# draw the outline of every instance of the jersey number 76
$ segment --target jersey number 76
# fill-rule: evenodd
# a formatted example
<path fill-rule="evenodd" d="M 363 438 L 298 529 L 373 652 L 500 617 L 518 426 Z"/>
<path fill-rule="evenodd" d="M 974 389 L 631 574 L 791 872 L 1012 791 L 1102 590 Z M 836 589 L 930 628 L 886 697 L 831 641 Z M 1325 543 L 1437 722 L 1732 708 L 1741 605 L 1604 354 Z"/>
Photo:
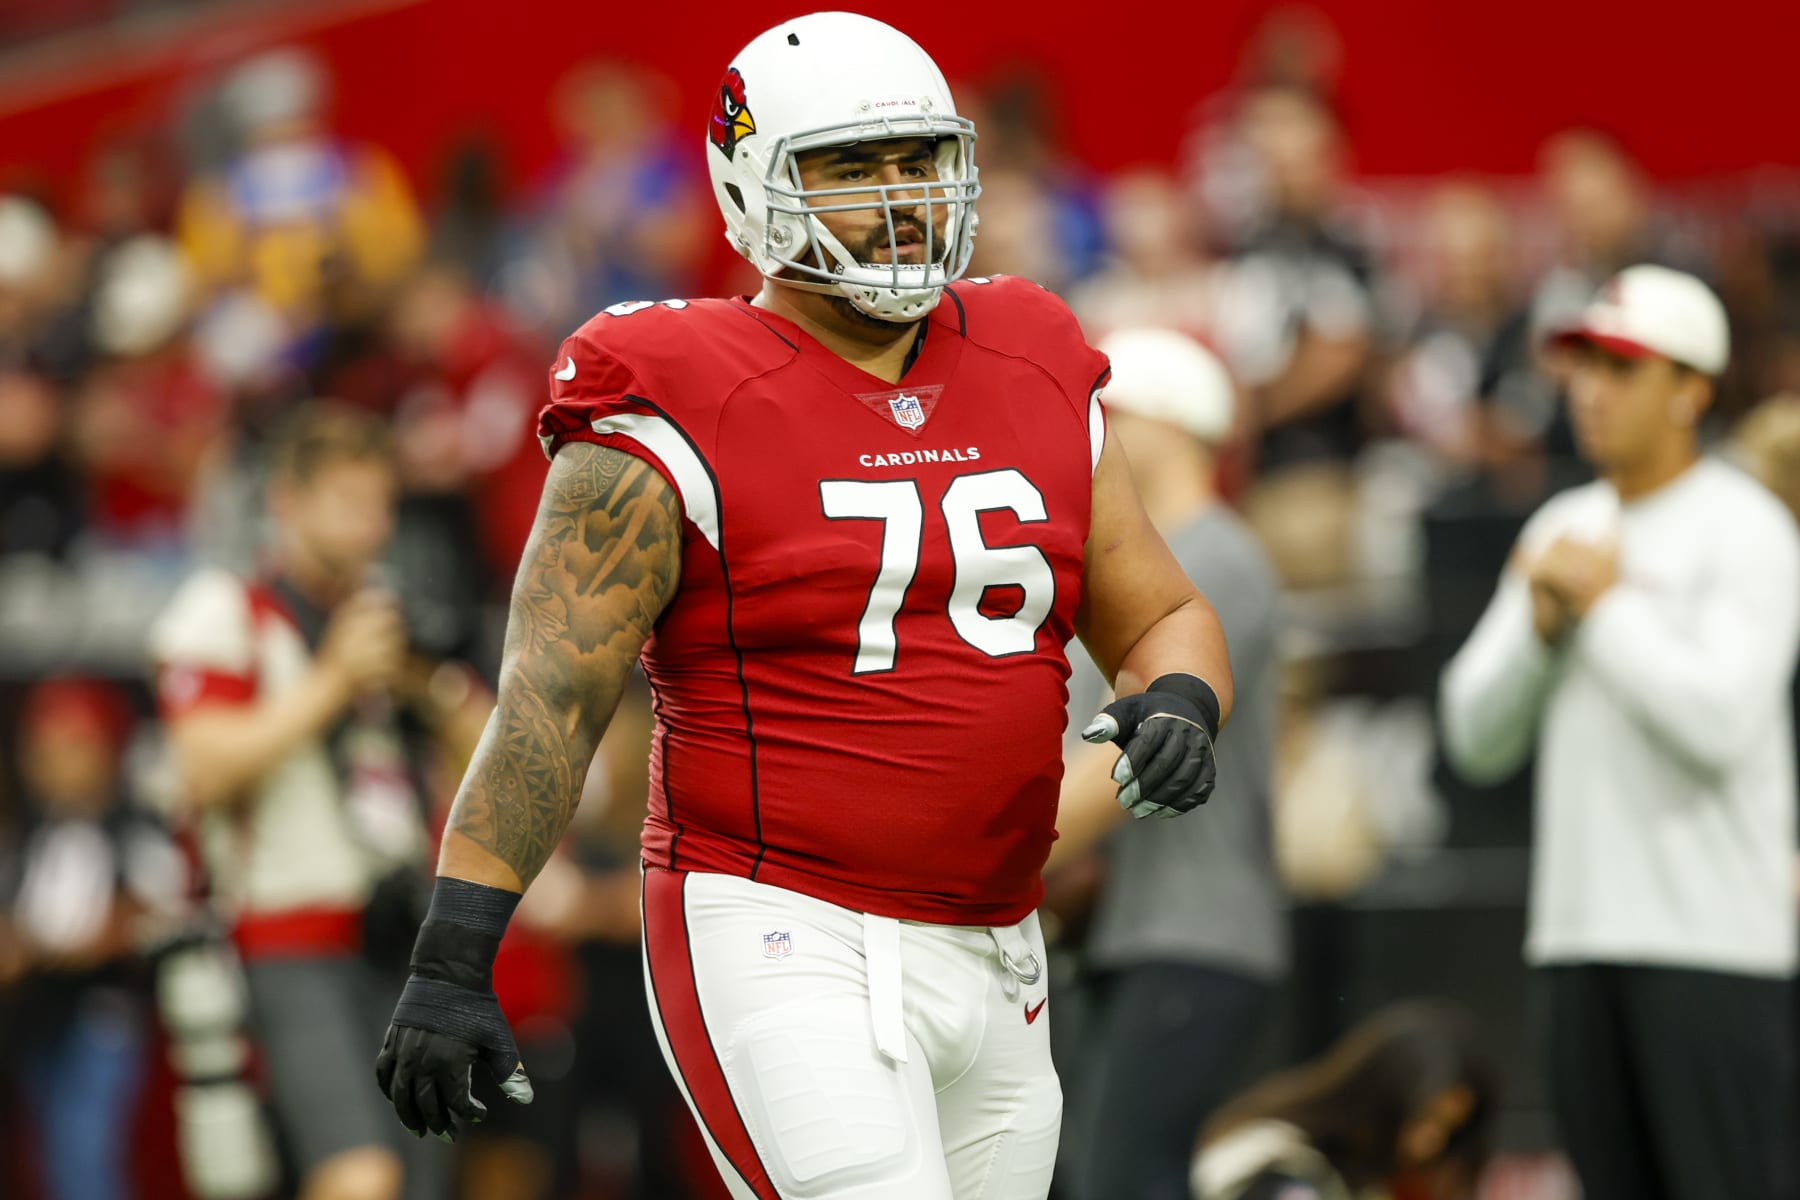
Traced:
<path fill-rule="evenodd" d="M 981 536 L 979 513 L 1007 509 L 1023 524 L 1048 520 L 1042 494 L 1020 471 L 1011 468 L 957 476 L 938 502 L 948 530 L 954 568 L 954 581 L 947 608 L 948 620 L 964 642 L 994 658 L 1032 652 L 1037 632 L 1055 604 L 1055 579 L 1050 563 L 1036 545 L 989 547 Z M 922 547 L 924 506 L 916 479 L 881 480 L 825 480 L 819 485 L 824 516 L 833 520 L 880 520 L 883 526 L 879 569 L 858 626 L 858 644 L 853 675 L 893 670 L 897 651 L 895 620 L 914 579 Z M 1011 585 L 1023 590 L 1023 602 L 1009 616 L 989 616 L 978 610 L 986 588 Z"/>

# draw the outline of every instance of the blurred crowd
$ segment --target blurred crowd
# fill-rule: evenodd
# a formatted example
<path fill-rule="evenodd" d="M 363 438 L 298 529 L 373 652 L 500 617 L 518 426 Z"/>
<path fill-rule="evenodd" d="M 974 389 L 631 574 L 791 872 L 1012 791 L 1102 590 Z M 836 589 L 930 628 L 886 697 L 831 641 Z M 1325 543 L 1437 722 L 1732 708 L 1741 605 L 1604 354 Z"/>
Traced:
<path fill-rule="evenodd" d="M 178 1142 L 197 1127 L 162 1098 L 183 1083 L 152 962 L 218 934 L 187 810 L 155 712 L 146 641 L 152 621 L 197 565 L 255 573 L 265 541 L 270 440 L 296 406 L 322 396 L 390 428 L 399 500 L 378 580 L 396 594 L 410 653 L 427 664 L 466 663 L 491 683 L 511 580 L 545 468 L 532 431 L 553 346 L 594 311 L 620 301 L 752 288 L 751 278 L 725 267 L 696 132 L 673 125 L 669 83 L 623 63 L 598 63 L 563 82 L 553 114 L 566 149 L 546 178 L 505 180 L 479 142 L 458 148 L 428 186 L 408 178 L 382 148 L 333 135 L 329 73 L 302 50 L 253 58 L 223 77 L 178 139 L 151 129 L 98 146 L 72 200 L 56 209 L 27 194 L 0 196 L 0 740 L 0 1107 L 34 1119 L 0 1121 L 0 1195 L 108 1196 L 106 1178 L 159 1179 L 138 1194 L 177 1195 Z M 1053 89 L 1029 72 L 973 82 L 958 91 L 979 130 L 982 223 L 971 274 L 1020 273 L 1066 295 L 1094 341 L 1127 326 L 1175 327 L 1213 347 L 1233 374 L 1240 417 L 1220 459 L 1221 487 L 1262 541 L 1284 586 L 1275 854 L 1296 904 L 1295 1013 L 1284 1061 L 1319 1052 L 1363 1014 L 1342 1008 L 1344 912 L 1362 896 L 1426 879 L 1435 854 L 1526 844 L 1527 805 L 1467 805 L 1438 768 L 1429 702 L 1438 668 L 1478 614 L 1521 521 L 1552 491 L 1582 477 L 1541 335 L 1622 266 L 1648 260 L 1702 274 L 1727 302 L 1735 344 L 1709 436 L 1742 438 L 1746 459 L 1800 492 L 1800 385 L 1800 181 L 1765 178 L 1659 190 L 1605 131 L 1572 128 L 1546 141 L 1534 179 L 1362 180 L 1334 96 L 1340 61 L 1327 28 L 1290 18 L 1258 35 L 1235 82 L 1170 131 L 1172 168 L 1097 175 L 1054 142 Z M 502 991 L 550 1113 L 461 1148 L 461 1195 L 710 1196 L 694 1134 L 657 1057 L 640 996 L 633 845 L 651 717 L 641 694 L 623 708 L 566 858 L 535 889 Z M 1084 890 L 1077 870 L 1051 891 L 1070 954 L 1079 947 Z M 426 788 L 439 821 L 461 764 L 441 754 Z M 1522 882 L 1501 871 L 1499 903 L 1522 900 Z M 1431 902 L 1457 903 L 1470 873 Z"/>
<path fill-rule="evenodd" d="M 99 21 L 136 17 L 153 17 L 179 11 L 193 11 L 220 0 L 11 0 L 0 12 L 0 49 L 27 44 L 55 34 L 78 31 Z"/>

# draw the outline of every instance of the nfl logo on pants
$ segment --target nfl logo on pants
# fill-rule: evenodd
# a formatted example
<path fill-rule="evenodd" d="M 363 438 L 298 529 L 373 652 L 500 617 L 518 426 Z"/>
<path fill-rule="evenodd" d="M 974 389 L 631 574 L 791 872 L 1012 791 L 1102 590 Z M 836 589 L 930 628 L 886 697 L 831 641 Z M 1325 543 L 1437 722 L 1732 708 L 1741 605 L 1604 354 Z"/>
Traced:
<path fill-rule="evenodd" d="M 790 933 L 785 931 L 767 933 L 763 935 L 764 956 L 773 959 L 782 959 L 790 956 L 792 947 Z"/>

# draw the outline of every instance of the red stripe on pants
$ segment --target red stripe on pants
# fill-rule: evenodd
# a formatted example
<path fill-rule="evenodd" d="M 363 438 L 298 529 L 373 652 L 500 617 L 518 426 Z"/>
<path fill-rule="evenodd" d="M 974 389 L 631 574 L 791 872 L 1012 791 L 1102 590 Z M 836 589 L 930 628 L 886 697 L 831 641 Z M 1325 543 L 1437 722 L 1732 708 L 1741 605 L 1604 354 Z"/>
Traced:
<path fill-rule="evenodd" d="M 644 935 L 654 1001 L 678 1072 L 709 1135 L 760 1200 L 781 1200 L 758 1156 L 721 1068 L 699 1004 L 683 895 L 688 874 L 647 865 L 644 880 Z"/>

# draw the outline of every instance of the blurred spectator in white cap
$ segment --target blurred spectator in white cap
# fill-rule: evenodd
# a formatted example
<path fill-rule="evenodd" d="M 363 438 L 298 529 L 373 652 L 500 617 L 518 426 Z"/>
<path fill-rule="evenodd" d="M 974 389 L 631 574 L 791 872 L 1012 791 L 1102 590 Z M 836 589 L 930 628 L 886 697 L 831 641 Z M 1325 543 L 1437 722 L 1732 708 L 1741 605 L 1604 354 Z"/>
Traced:
<path fill-rule="evenodd" d="M 168 228 L 176 187 L 172 154 L 158 134 L 143 132 L 105 138 L 89 156 L 72 191 L 62 222 L 53 314 L 40 335 L 37 352 L 44 371 L 59 382 L 77 381 L 102 353 L 96 345 L 92 307 L 95 293 L 113 251 L 129 240 Z"/>
<path fill-rule="evenodd" d="M 1101 400 L 1118 436 L 1126 441 L 1134 462 L 1134 475 L 1149 501 L 1153 483 L 1182 479 L 1210 500 L 1212 455 L 1234 432 L 1238 404 L 1234 379 L 1218 356 L 1189 335 L 1166 328 L 1119 328 L 1099 340 L 1113 368 Z M 1157 481 L 1156 474 L 1166 468 L 1153 463 L 1159 456 L 1166 458 L 1169 441 L 1156 425 L 1170 426 L 1189 435 L 1188 440 L 1176 439 L 1187 460 L 1180 470 L 1168 471 L 1170 480 Z M 1151 515 L 1161 528 L 1164 524 L 1152 506 Z"/>
<path fill-rule="evenodd" d="M 49 267 L 56 248 L 56 230 L 53 222 L 39 205 L 22 196 L 0 196 L 0 282 L 11 288 L 32 282 Z"/>
<path fill-rule="evenodd" d="M 144 234 L 120 245 L 103 263 L 94 300 L 93 337 L 101 352 L 115 356 L 138 356 L 167 344 L 185 324 L 192 308 L 193 274 L 177 249 L 164 238 Z"/>
<path fill-rule="evenodd" d="M 91 339 L 101 358 L 75 395 L 73 445 L 89 480 L 91 527 L 106 543 L 178 552 L 185 539 L 188 504 L 209 458 L 227 435 L 230 414 L 226 398 L 194 353 L 189 335 L 196 291 L 191 270 L 172 242 L 155 235 L 141 235 L 116 246 L 100 263 L 91 303 Z"/>
<path fill-rule="evenodd" d="M 1068 300 L 1090 336 L 1103 336 L 1107 331 L 1154 325 L 1203 336 L 1209 327 L 1215 275 L 1203 251 L 1197 207 L 1166 172 L 1144 170 L 1124 174 L 1110 181 L 1103 196 L 1101 209 L 1111 253 L 1100 271 L 1070 291 Z"/>
<path fill-rule="evenodd" d="M 193 183 L 182 198 L 178 218 L 179 238 L 208 293 L 244 288 L 284 317 L 297 338 L 327 321 L 362 318 L 415 263 L 423 245 L 423 226 L 409 187 L 394 161 L 377 146 L 346 143 L 332 135 L 324 117 L 328 85 L 323 69 L 306 51 L 290 48 L 270 52 L 237 67 L 221 87 L 220 101 L 240 148 L 219 174 Z"/>
<path fill-rule="evenodd" d="M 1536 748 L 1536 837 L 1526 957 L 1543 969 L 1548 992 L 1551 1096 L 1566 1147 L 1591 1200 L 1661 1195 L 1672 1200 L 1786 1198 L 1794 1181 L 1794 1034 L 1790 992 L 1795 963 L 1795 752 L 1791 685 L 1800 639 L 1800 538 L 1791 515 L 1753 479 L 1699 452 L 1696 430 L 1730 354 L 1724 307 L 1699 279 L 1660 266 L 1638 265 L 1619 273 L 1554 341 L 1571 352 L 1570 405 L 1577 445 L 1602 478 L 1551 497 L 1527 523 L 1492 603 L 1442 678 L 1441 715 L 1447 758 L 1471 782 L 1504 779 Z"/>
<path fill-rule="evenodd" d="M 1104 840 L 1105 876 L 1085 948 L 1091 1023 L 1078 1037 L 1082 1061 L 1062 1065 L 1072 1079 L 1064 1136 L 1076 1200 L 1183 1200 L 1194 1133 L 1230 1091 L 1287 962 L 1285 906 L 1273 861 L 1269 806 L 1274 742 L 1277 584 L 1270 564 L 1246 527 L 1217 496 L 1213 479 L 1216 448 L 1234 429 L 1234 384 L 1217 358 L 1185 335 L 1165 330 L 1129 328 L 1099 342 L 1114 371 L 1103 397 L 1108 422 L 1128 460 L 1148 514 L 1194 582 L 1213 598 L 1229 644 L 1240 697 L 1220 746 L 1218 790 L 1189 823 L 1124 822 L 1109 773 L 1117 753 L 1070 739 L 1052 870 Z M 1071 652 L 1070 712 L 1106 703 L 1106 684 L 1085 654 Z"/>
<path fill-rule="evenodd" d="M 57 227 L 41 207 L 24 197 L 0 195 L 0 365 L 19 365 L 30 359 L 47 313 L 50 285 L 59 245 Z"/>

